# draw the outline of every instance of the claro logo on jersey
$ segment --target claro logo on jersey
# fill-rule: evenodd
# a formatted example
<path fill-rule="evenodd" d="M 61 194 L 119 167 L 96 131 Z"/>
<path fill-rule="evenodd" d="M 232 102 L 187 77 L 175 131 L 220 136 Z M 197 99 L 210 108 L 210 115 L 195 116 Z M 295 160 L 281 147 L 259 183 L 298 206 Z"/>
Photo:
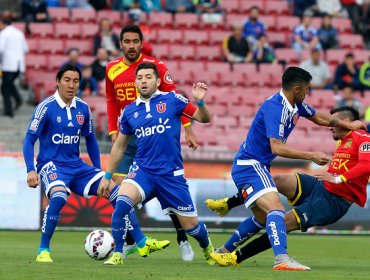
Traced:
<path fill-rule="evenodd" d="M 55 144 L 75 144 L 79 143 L 80 137 L 80 130 L 78 130 L 76 135 L 65 135 L 64 133 L 60 134 L 56 134 L 52 135 L 52 142 Z"/>
<path fill-rule="evenodd" d="M 366 153 L 370 153 L 370 143 L 368 142 L 364 142 L 360 147 L 360 152 Z"/>
<path fill-rule="evenodd" d="M 161 134 L 165 132 L 165 130 L 170 128 L 172 127 L 166 124 L 170 121 L 169 120 L 168 118 L 163 122 L 162 123 L 162 118 L 159 118 L 159 123 L 160 124 L 149 127 L 141 127 L 136 129 L 135 132 L 135 136 L 138 138 L 150 136 L 156 134 Z"/>

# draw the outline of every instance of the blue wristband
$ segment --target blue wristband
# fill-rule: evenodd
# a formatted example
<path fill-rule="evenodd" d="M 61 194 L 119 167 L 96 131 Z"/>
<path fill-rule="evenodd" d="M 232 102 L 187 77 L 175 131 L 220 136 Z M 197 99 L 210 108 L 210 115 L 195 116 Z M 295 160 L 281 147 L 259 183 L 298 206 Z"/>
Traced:
<path fill-rule="evenodd" d="M 108 172 L 105 172 L 104 178 L 109 180 L 112 179 L 113 174 Z"/>
<path fill-rule="evenodd" d="M 199 101 L 196 101 L 196 103 L 198 106 L 199 107 L 203 107 L 205 105 L 205 101 L 203 100 Z"/>

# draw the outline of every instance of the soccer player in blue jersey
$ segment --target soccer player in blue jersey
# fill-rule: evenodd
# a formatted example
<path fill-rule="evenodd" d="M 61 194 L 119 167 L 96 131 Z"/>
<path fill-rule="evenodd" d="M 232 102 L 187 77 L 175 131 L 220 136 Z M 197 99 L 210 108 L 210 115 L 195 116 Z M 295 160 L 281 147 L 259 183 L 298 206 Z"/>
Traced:
<path fill-rule="evenodd" d="M 361 122 L 348 123 L 324 114 L 317 112 L 305 103 L 304 99 L 310 87 L 311 75 L 306 71 L 298 67 L 288 67 L 282 77 L 282 89 L 276 94 L 267 99 L 262 105 L 255 117 L 245 141 L 241 145 L 239 150 L 234 159 L 232 170 L 232 177 L 238 189 L 238 192 L 246 207 L 250 207 L 255 216 L 247 218 L 239 227 L 232 236 L 218 252 L 232 252 L 238 246 L 261 229 L 265 228 L 275 255 L 274 270 L 309 270 L 310 268 L 299 263 L 288 256 L 287 252 L 286 227 L 284 222 L 285 214 L 285 209 L 278 194 L 277 189 L 269 171 L 271 162 L 278 155 L 283 157 L 290 158 L 311 160 L 320 165 L 324 165 L 329 161 L 329 157 L 323 152 L 308 152 L 295 149 L 285 145 L 287 139 L 302 115 L 318 125 L 329 126 L 341 126 L 351 130 L 365 127 Z M 261 223 L 256 216 L 267 215 L 266 224 Z M 211 257 L 218 258 L 221 254 L 211 254 Z"/>
<path fill-rule="evenodd" d="M 173 92 L 166 93 L 158 90 L 160 80 L 157 67 L 152 63 L 141 63 L 136 70 L 136 85 L 140 94 L 136 101 L 126 107 L 120 118 L 120 132 L 111 152 L 107 171 L 100 184 L 99 193 L 103 196 L 109 196 L 108 189 L 112 175 L 124 154 L 131 135 L 136 135 L 138 149 L 133 163 L 118 192 L 116 207 L 112 219 L 112 234 L 116 243 L 115 254 L 104 264 L 113 265 L 122 264 L 122 247 L 125 237 L 129 230 L 137 244 L 139 252 L 145 251 L 147 246 L 151 245 L 141 231 L 133 207 L 156 196 L 165 212 L 172 211 L 176 214 L 185 231 L 196 239 L 203 250 L 207 263 L 211 265 L 215 263 L 210 258 L 210 254 L 213 250 L 206 227 L 202 222 L 198 222 L 197 214 L 189 192 L 183 169 L 180 142 L 181 115 L 185 115 L 201 122 L 209 122 L 211 115 L 204 103 L 204 99 L 207 91 L 207 86 L 201 82 L 193 85 L 193 95 L 197 102 L 198 107 L 194 106 L 185 98 Z"/>
<path fill-rule="evenodd" d="M 50 254 L 50 241 L 53 235 L 60 216 L 60 212 L 64 206 L 71 191 L 81 196 L 89 197 L 97 194 L 99 183 L 104 174 L 100 167 L 99 148 L 94 133 L 91 111 L 87 103 L 75 96 L 78 90 L 82 72 L 76 67 L 71 65 L 64 65 L 57 74 L 56 79 L 58 90 L 50 97 L 41 102 L 36 108 L 26 134 L 24 142 L 23 151 L 27 169 L 27 185 L 35 189 L 40 183 L 50 201 L 45 211 L 42 226 L 42 233 L 40 245 L 35 262 L 53 263 Z M 93 165 L 91 166 L 82 161 L 79 156 L 80 137 L 85 136 L 88 153 Z M 119 188 L 112 183 L 108 181 L 108 198 L 114 197 Z M 36 167 L 34 165 L 34 144 L 39 138 L 40 146 Z M 114 207 L 116 200 L 110 199 Z"/>

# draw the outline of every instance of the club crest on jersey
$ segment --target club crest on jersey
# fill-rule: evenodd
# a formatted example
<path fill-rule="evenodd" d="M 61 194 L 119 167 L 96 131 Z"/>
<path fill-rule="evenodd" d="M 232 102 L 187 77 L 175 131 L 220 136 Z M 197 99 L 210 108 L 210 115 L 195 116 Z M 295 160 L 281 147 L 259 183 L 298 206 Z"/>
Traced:
<path fill-rule="evenodd" d="M 130 172 L 127 174 L 127 178 L 134 178 L 136 175 L 136 173 Z"/>
<path fill-rule="evenodd" d="M 370 153 L 370 142 L 364 142 L 360 147 L 360 152 L 366 153 Z"/>
<path fill-rule="evenodd" d="M 168 84 L 173 84 L 173 80 L 171 75 L 170 75 L 169 71 L 167 71 L 164 76 L 164 82 Z"/>
<path fill-rule="evenodd" d="M 57 122 L 60 123 L 61 123 L 62 120 L 60 116 L 57 117 Z"/>
<path fill-rule="evenodd" d="M 352 143 L 352 139 L 350 139 L 345 143 L 344 148 L 350 148 Z"/>
<path fill-rule="evenodd" d="M 56 173 L 53 173 L 49 174 L 50 181 L 51 180 L 55 180 L 57 178 L 57 174 Z"/>
<path fill-rule="evenodd" d="M 138 112 L 135 112 L 134 114 L 134 118 L 137 118 L 138 116 Z"/>
<path fill-rule="evenodd" d="M 161 103 L 156 105 L 157 109 L 157 112 L 160 113 L 164 113 L 166 110 L 166 103 Z"/>
<path fill-rule="evenodd" d="M 77 121 L 81 126 L 84 122 L 84 115 L 79 114 L 77 115 L 76 116 Z"/>

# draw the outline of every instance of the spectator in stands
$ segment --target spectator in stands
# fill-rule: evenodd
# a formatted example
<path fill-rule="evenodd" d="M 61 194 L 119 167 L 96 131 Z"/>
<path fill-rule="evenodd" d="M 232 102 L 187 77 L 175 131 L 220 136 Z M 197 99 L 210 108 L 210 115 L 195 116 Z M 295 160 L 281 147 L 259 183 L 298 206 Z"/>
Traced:
<path fill-rule="evenodd" d="M 22 104 L 22 99 L 14 83 L 15 80 L 19 74 L 25 72 L 25 55 L 28 51 L 28 45 L 23 33 L 19 30 L 11 25 L 10 19 L 1 17 L 0 20 L 0 58 L 2 70 L 2 83 L 1 88 L 3 99 L 4 115 L 10 117 L 14 117 L 14 112 L 11 98 L 14 98 L 15 102 L 15 109 L 18 109 Z"/>
<path fill-rule="evenodd" d="M 222 13 L 223 11 L 221 7 L 221 1 L 219 0 L 194 0 L 193 2 L 195 6 L 196 10 L 197 13 L 201 15 L 203 21 L 209 23 L 219 23 L 223 20 Z"/>
<path fill-rule="evenodd" d="M 355 63 L 354 54 L 350 52 L 345 55 L 344 62 L 337 67 L 335 74 L 334 82 L 334 86 L 339 89 L 343 89 L 344 87 L 348 86 L 352 87 L 357 90 L 362 89 L 362 88 L 359 82 L 359 71 Z"/>
<path fill-rule="evenodd" d="M 195 11 L 194 7 L 193 0 L 166 0 L 166 11 L 173 13 L 180 13 L 189 12 L 193 12 Z"/>
<path fill-rule="evenodd" d="M 332 16 L 327 14 L 323 16 L 321 26 L 318 31 L 318 36 L 323 49 L 325 50 L 333 48 L 336 48 L 338 45 L 338 33 L 336 29 L 332 24 Z"/>
<path fill-rule="evenodd" d="M 99 82 L 104 81 L 105 77 L 105 68 L 109 61 L 109 56 L 108 51 L 104 48 L 99 48 L 97 51 L 96 60 L 92 63 L 91 68 L 92 66 L 92 76 Z"/>
<path fill-rule="evenodd" d="M 365 0 L 363 4 L 362 11 L 362 13 L 360 21 L 358 24 L 358 28 L 360 33 L 363 37 L 365 45 L 367 49 L 370 49 L 370 0 Z"/>
<path fill-rule="evenodd" d="M 104 47 L 107 51 L 108 49 L 109 54 L 115 57 L 119 56 L 120 52 L 119 37 L 113 32 L 113 28 L 111 20 L 108 18 L 102 18 L 99 23 L 99 32 L 94 35 L 93 40 L 94 46 L 94 50 L 93 54 L 96 55 L 97 53 L 98 48 Z"/>
<path fill-rule="evenodd" d="M 366 111 L 365 113 L 364 120 L 366 121 L 367 125 L 367 131 L 370 131 L 370 106 L 369 106 Z"/>
<path fill-rule="evenodd" d="M 128 11 L 132 9 L 140 9 L 141 5 L 140 4 L 140 0 L 114 0 L 113 3 L 113 9 L 118 10 Z"/>
<path fill-rule="evenodd" d="M 370 89 L 370 57 L 369 55 L 368 61 L 363 64 L 360 69 L 359 74 L 359 79 L 360 83 L 364 89 Z"/>
<path fill-rule="evenodd" d="M 256 42 L 261 34 L 265 34 L 266 33 L 264 24 L 258 19 L 259 15 L 259 8 L 256 6 L 254 6 L 250 8 L 249 13 L 249 17 L 247 21 L 245 22 L 243 30 L 243 37 L 244 37 L 248 40 L 249 44 L 250 44 L 252 48 Z"/>
<path fill-rule="evenodd" d="M 69 9 L 78 8 L 93 9 L 93 6 L 89 4 L 88 0 L 65 0 L 65 3 L 66 7 L 71 8 Z"/>
<path fill-rule="evenodd" d="M 301 23 L 301 24 L 294 28 L 293 33 L 293 42 L 292 47 L 296 50 L 299 57 L 300 58 L 301 53 L 303 49 L 311 49 L 315 48 L 317 49 L 321 49 L 321 45 L 318 38 L 317 29 L 311 26 L 312 14 L 313 13 L 306 13 L 302 16 Z"/>
<path fill-rule="evenodd" d="M 25 30 L 27 34 L 31 34 L 31 29 L 30 31 L 29 24 L 32 22 L 49 22 L 50 20 L 47 9 L 47 2 L 42 0 L 23 0 L 22 3 L 22 17 L 26 24 Z"/>
<path fill-rule="evenodd" d="M 261 34 L 257 42 L 254 47 L 253 52 L 253 61 L 257 63 L 277 63 L 277 61 L 274 50 L 268 42 L 266 34 Z"/>
<path fill-rule="evenodd" d="M 67 64 L 70 64 L 77 67 L 78 67 L 81 71 L 84 65 L 81 63 L 79 61 L 80 52 L 78 48 L 70 48 L 67 52 L 68 57 L 69 57 L 68 61 L 67 61 L 61 65 L 63 66 Z"/>
<path fill-rule="evenodd" d="M 332 88 L 330 73 L 329 67 L 327 63 L 323 60 L 321 58 L 321 54 L 320 50 L 315 49 L 311 49 L 311 58 L 306 60 L 302 62 L 299 66 L 310 73 L 312 77 L 311 83 L 311 87 L 317 89 L 328 89 Z"/>
<path fill-rule="evenodd" d="M 97 95 L 98 91 L 98 86 L 97 81 L 92 75 L 92 70 L 91 66 L 83 66 L 82 71 L 82 75 L 79 88 L 77 95 L 77 96 L 82 97 L 89 96 L 93 96 Z"/>
<path fill-rule="evenodd" d="M 301 17 L 303 16 L 305 12 L 310 12 L 313 14 L 317 13 L 318 11 L 317 1 L 315 0 L 293 0 L 293 14 L 296 16 Z"/>
<path fill-rule="evenodd" d="M 140 2 L 141 8 L 144 12 L 149 13 L 153 11 L 161 11 L 161 1 L 159 0 L 140 0 Z"/>
<path fill-rule="evenodd" d="M 223 52 L 226 60 L 231 63 L 237 63 L 250 62 L 252 59 L 252 52 L 249 45 L 247 41 L 242 34 L 243 28 L 242 24 L 238 23 L 234 23 L 232 29 L 232 35 L 224 38 L 223 45 Z"/>
<path fill-rule="evenodd" d="M 349 86 L 345 86 L 342 91 L 342 96 L 341 101 L 340 99 L 336 105 L 336 108 L 346 107 L 347 106 L 351 107 L 355 109 L 359 112 L 361 119 L 363 116 L 363 106 L 361 102 L 358 98 L 354 96 L 354 90 L 353 88 Z"/>
<path fill-rule="evenodd" d="M 333 17 L 340 17 L 345 16 L 345 14 L 342 5 L 341 6 L 340 0 L 317 0 L 317 4 L 320 15 L 329 15 Z"/>
<path fill-rule="evenodd" d="M 341 5 L 342 3 L 343 8 L 345 8 L 351 20 L 352 24 L 353 31 L 356 33 L 358 32 L 358 24 L 360 20 L 361 8 L 359 4 L 358 5 L 357 0 L 341 0 Z"/>
<path fill-rule="evenodd" d="M 89 0 L 89 3 L 92 5 L 94 9 L 98 11 L 101 10 L 105 9 L 107 6 L 107 1 L 105 0 Z"/>

